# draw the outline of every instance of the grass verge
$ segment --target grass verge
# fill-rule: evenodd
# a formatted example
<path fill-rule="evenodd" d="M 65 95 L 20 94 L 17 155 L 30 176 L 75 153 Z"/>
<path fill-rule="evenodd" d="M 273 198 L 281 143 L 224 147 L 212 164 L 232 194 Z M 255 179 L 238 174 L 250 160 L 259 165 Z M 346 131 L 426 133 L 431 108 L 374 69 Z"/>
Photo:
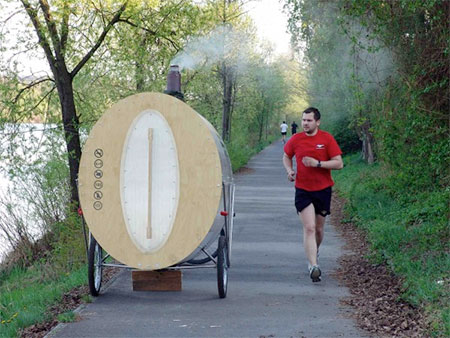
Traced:
<path fill-rule="evenodd" d="M 68 273 L 58 273 L 47 265 L 37 263 L 28 268 L 15 268 L 4 275 L 0 276 L 0 337 L 15 337 L 20 335 L 21 330 L 34 324 L 49 320 L 51 315 L 47 310 L 51 306 L 61 300 L 63 294 L 77 287 L 87 283 L 87 267 L 85 266 L 79 268 Z M 64 320 L 68 320 L 70 316 L 66 315 Z"/>
<path fill-rule="evenodd" d="M 434 189 L 430 187 L 419 191 L 397 183 L 395 174 L 378 164 L 369 166 L 363 162 L 358 154 L 344 158 L 345 169 L 334 173 L 336 188 L 340 194 L 347 199 L 346 214 L 357 226 L 365 230 L 372 250 L 370 259 L 376 262 L 386 262 L 395 274 L 401 277 L 403 281 L 402 298 L 408 302 L 423 309 L 428 319 L 430 335 L 437 337 L 450 337 L 450 275 L 450 259 L 449 250 L 450 236 L 448 208 L 450 189 Z"/>
<path fill-rule="evenodd" d="M 266 147 L 277 139 L 278 135 L 269 135 L 266 140 L 262 140 L 253 144 L 249 143 L 247 139 L 243 137 L 235 137 L 232 142 L 228 143 L 227 147 L 233 171 L 234 172 L 245 165 L 250 159 L 254 155 L 258 153 Z"/>

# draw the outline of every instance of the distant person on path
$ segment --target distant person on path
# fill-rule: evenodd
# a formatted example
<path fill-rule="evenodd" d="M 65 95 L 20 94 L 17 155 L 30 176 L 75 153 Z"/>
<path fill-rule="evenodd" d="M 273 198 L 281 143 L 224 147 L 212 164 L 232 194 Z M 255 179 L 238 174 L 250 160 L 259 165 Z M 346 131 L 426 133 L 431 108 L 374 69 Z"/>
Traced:
<path fill-rule="evenodd" d="M 293 123 L 291 125 L 291 129 L 292 135 L 296 134 L 297 132 L 297 128 L 298 126 L 295 122 L 294 120 Z"/>
<path fill-rule="evenodd" d="M 287 172 L 288 181 L 295 181 L 295 206 L 303 224 L 303 243 L 308 262 L 309 275 L 313 282 L 319 282 L 321 278 L 321 272 L 318 262 L 319 247 L 324 237 L 324 225 L 326 216 L 330 214 L 330 209 L 333 181 L 331 175 L 331 169 L 343 169 L 342 152 L 332 135 L 319 129 L 321 115 L 318 109 L 311 107 L 302 112 L 302 126 L 304 131 L 291 137 L 284 147 L 283 164 Z M 292 159 L 295 154 L 296 159 L 297 173 L 293 170 L 293 163 Z"/>
<path fill-rule="evenodd" d="M 288 126 L 284 120 L 283 122 L 280 126 L 282 138 L 283 145 L 284 143 L 285 145 L 286 141 L 285 139 L 288 127 Z"/>

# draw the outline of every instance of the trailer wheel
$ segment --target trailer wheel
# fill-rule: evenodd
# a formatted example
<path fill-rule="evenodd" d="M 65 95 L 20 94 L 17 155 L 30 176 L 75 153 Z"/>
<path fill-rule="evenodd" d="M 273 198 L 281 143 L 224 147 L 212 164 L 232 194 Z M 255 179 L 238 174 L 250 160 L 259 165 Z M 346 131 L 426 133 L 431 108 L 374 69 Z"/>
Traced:
<path fill-rule="evenodd" d="M 228 264 L 227 260 L 228 256 L 227 251 L 226 237 L 222 235 L 219 238 L 218 246 L 217 265 L 217 270 L 218 290 L 220 298 L 225 298 L 227 293 L 228 275 Z"/>
<path fill-rule="evenodd" d="M 89 287 L 91 295 L 97 297 L 100 291 L 102 279 L 102 269 L 103 269 L 102 265 L 103 251 L 101 247 L 97 242 L 93 236 L 91 236 L 89 249 L 88 262 L 88 275 Z"/>

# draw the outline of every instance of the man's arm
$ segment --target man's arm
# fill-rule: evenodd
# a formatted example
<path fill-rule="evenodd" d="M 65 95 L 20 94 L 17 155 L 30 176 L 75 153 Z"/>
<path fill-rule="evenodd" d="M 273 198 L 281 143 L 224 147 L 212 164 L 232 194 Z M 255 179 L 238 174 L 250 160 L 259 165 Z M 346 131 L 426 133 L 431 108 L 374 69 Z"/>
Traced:
<path fill-rule="evenodd" d="M 343 163 L 341 155 L 333 156 L 330 160 L 326 161 L 321 161 L 321 168 L 338 170 L 343 168 Z M 317 159 L 310 157 L 306 156 L 302 158 L 302 163 L 307 167 L 317 167 L 319 162 Z"/>
<path fill-rule="evenodd" d="M 295 181 L 295 173 L 293 169 L 293 163 L 292 158 L 288 157 L 288 156 L 285 152 L 283 155 L 283 164 L 287 172 L 288 180 L 291 181 Z"/>

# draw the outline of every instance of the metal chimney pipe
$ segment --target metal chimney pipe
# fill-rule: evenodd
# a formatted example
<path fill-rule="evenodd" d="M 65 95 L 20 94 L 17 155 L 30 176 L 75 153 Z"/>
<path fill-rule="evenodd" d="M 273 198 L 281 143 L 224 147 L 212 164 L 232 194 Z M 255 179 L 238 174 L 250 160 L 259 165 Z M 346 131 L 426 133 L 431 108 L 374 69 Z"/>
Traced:
<path fill-rule="evenodd" d="M 165 91 L 163 92 L 165 93 L 172 96 L 176 97 L 181 100 L 184 101 L 184 96 L 182 92 L 181 91 L 181 74 L 179 70 L 179 66 L 177 65 L 170 65 L 169 74 L 168 72 L 167 79 L 167 86 Z"/>

